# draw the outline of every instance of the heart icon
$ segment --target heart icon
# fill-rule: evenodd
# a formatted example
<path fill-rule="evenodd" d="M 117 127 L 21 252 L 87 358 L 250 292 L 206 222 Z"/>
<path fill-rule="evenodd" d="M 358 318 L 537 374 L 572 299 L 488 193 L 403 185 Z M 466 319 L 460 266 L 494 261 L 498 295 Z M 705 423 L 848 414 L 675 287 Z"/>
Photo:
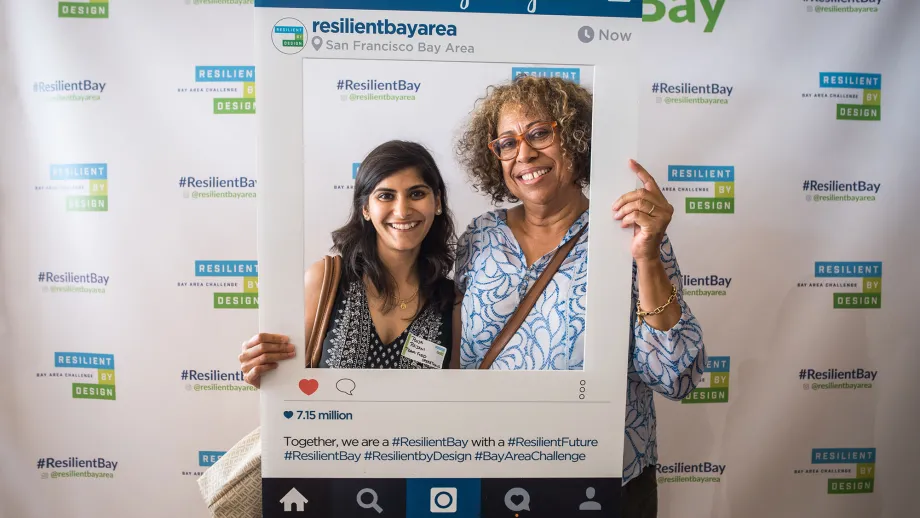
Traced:
<path fill-rule="evenodd" d="M 291 411 L 284 411 L 284 413 L 283 414 L 285 418 L 290 419 L 293 417 L 293 412 Z"/>
<path fill-rule="evenodd" d="M 319 384 L 317 380 L 313 379 L 302 379 L 299 383 L 299 387 L 301 391 L 307 395 L 311 395 L 318 390 Z"/>
<path fill-rule="evenodd" d="M 510 497 L 510 498 L 513 504 L 517 506 L 521 504 L 524 500 L 524 496 L 522 495 L 514 495 Z M 520 501 L 515 501 L 518 500 Z"/>

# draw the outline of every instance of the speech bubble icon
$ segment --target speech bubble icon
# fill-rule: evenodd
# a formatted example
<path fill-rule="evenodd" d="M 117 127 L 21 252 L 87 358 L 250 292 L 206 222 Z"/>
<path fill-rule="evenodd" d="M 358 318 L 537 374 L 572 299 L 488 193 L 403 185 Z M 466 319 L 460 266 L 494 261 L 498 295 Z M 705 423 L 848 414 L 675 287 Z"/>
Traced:
<path fill-rule="evenodd" d="M 338 381 L 336 385 L 336 389 L 341 392 L 351 396 L 356 387 L 355 381 L 347 378 L 343 378 Z"/>
<path fill-rule="evenodd" d="M 312 45 L 317 52 L 321 47 L 323 42 L 323 39 L 319 36 L 314 36 L 311 40 Z"/>
<path fill-rule="evenodd" d="M 529 493 L 524 488 L 512 488 L 505 494 L 504 503 L 508 509 L 514 512 L 518 512 L 524 510 L 530 511 L 529 507 L 530 499 Z"/>

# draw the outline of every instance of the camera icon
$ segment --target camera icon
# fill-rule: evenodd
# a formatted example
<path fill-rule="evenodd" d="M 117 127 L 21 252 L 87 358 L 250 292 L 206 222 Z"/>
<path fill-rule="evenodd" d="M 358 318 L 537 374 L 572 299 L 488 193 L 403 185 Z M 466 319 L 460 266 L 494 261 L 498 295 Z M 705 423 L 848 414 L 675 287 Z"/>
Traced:
<path fill-rule="evenodd" d="M 457 513 L 457 488 L 452 488 L 431 488 L 430 513 Z"/>

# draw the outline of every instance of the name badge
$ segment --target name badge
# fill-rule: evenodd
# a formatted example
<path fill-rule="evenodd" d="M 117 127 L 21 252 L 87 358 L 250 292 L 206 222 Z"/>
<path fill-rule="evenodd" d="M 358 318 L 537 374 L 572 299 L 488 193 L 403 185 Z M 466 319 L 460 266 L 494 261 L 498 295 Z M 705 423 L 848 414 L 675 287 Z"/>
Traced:
<path fill-rule="evenodd" d="M 447 348 L 414 335 L 410 333 L 402 349 L 401 355 L 405 357 L 416 361 L 431 368 L 440 369 L 442 368 Z"/>

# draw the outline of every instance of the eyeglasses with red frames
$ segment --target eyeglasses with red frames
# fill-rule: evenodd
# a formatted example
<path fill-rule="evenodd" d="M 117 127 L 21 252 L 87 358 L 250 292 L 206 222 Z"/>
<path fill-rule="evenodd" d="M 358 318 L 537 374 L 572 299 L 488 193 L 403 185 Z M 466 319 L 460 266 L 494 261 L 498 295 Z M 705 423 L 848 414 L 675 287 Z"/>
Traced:
<path fill-rule="evenodd" d="M 526 141 L 531 148 L 537 150 L 542 150 L 553 144 L 557 126 L 557 122 L 553 121 L 538 121 L 531 124 L 523 135 L 508 135 L 500 137 L 489 142 L 488 147 L 499 160 L 506 161 L 511 160 L 517 157 L 519 150 L 521 141 Z"/>

